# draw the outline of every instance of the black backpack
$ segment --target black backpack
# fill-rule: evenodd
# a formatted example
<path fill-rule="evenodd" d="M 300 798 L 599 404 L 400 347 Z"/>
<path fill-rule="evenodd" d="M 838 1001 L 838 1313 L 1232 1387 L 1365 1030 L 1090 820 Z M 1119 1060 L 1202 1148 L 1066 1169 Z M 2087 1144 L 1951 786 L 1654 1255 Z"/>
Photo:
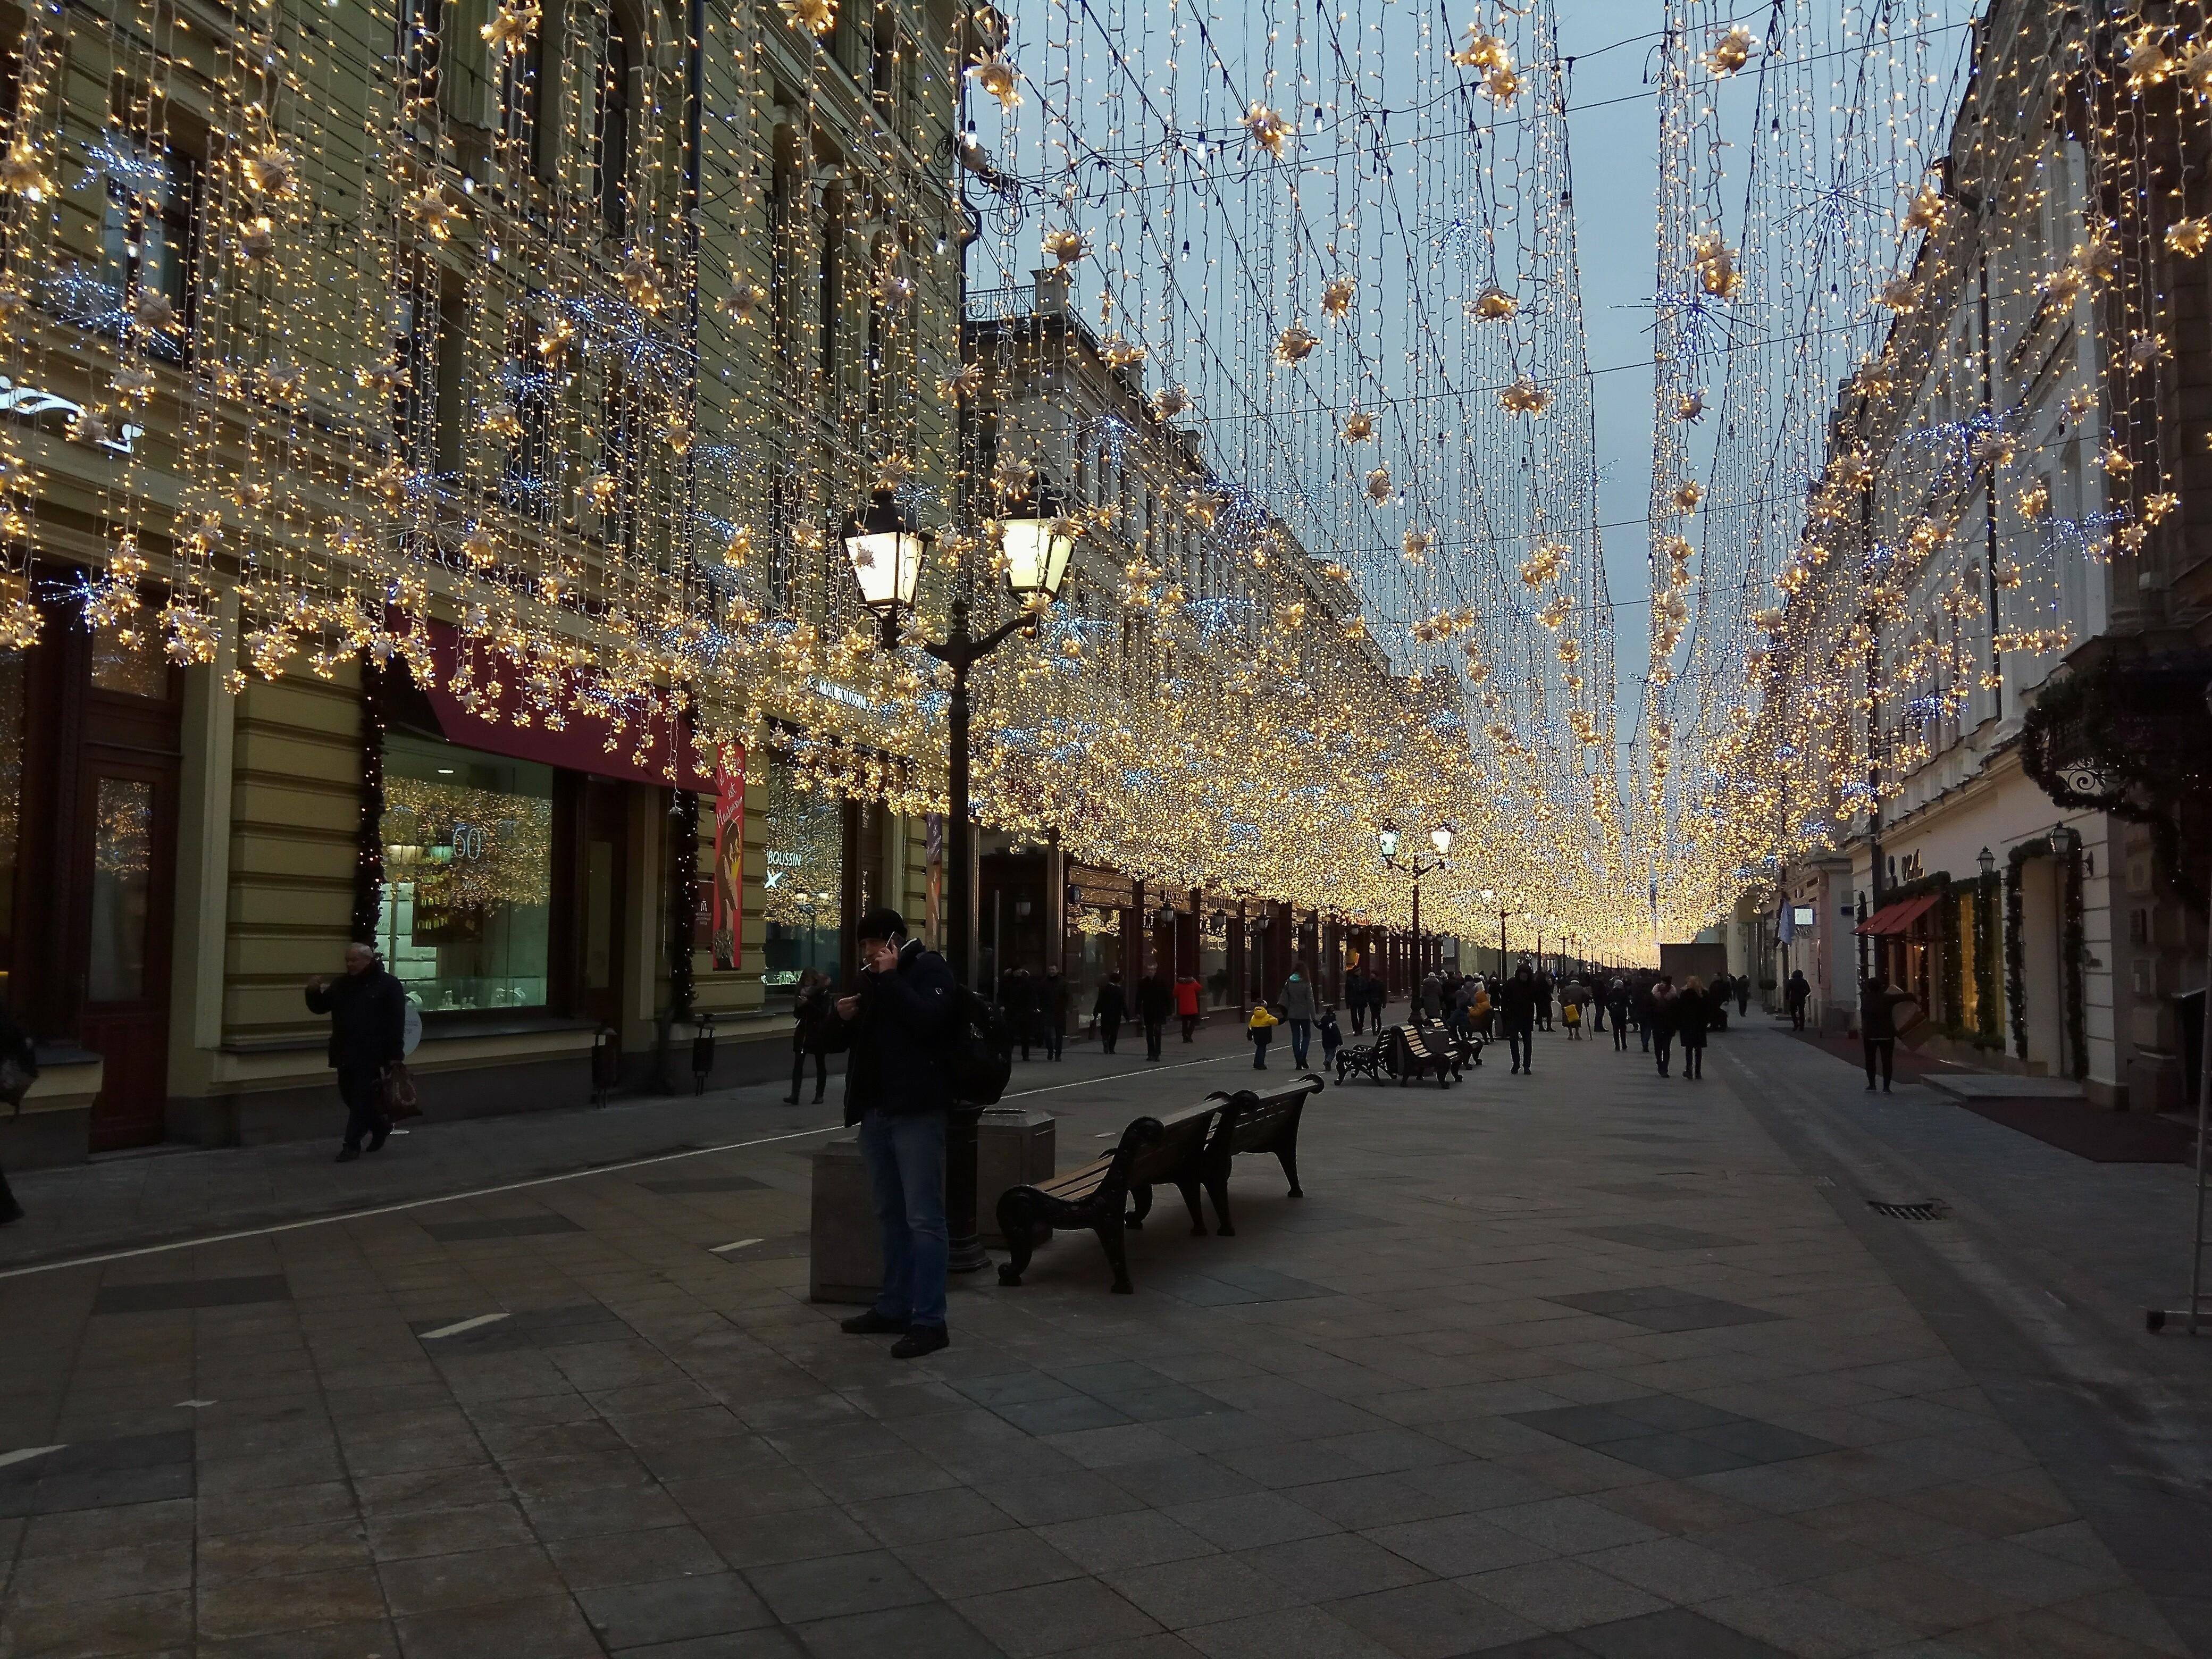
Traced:
<path fill-rule="evenodd" d="M 947 1067 L 955 1098 L 965 1103 L 988 1106 L 1000 1101 L 1011 1075 L 1013 1044 L 1012 1030 L 1002 1010 L 971 989 L 963 987 L 959 988 Z"/>

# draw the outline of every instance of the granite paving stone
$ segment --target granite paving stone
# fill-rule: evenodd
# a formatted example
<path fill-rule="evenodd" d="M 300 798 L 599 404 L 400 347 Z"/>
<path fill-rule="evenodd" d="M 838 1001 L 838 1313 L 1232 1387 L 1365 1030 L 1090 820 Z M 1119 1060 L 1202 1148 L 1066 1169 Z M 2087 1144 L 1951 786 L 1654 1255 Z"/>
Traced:
<path fill-rule="evenodd" d="M 442 1147 L 486 1188 L 558 1172 L 463 1125 L 423 1124 L 359 1171 L 395 1210 L 271 1232 L 252 1216 L 280 1171 L 332 1212 L 361 1190 L 276 1147 L 147 1162 L 117 1198 L 68 1173 L 19 1182 L 37 1227 L 50 1193 L 78 1206 L 43 1247 L 125 1245 L 154 1212 L 245 1237 L 50 1269 L 11 1228 L 0 1255 L 37 1270 L 1 1280 L 0 1368 L 0 1653 L 194 1652 L 197 1659 L 490 1659 L 649 1654 L 670 1659 L 2027 1659 L 2212 1654 L 2212 1565 L 2148 1553 L 2110 1473 L 2187 1437 L 2081 1450 L 1985 1376 L 1957 1311 L 1885 1243 L 1838 1168 L 1791 1137 L 1800 1118 L 1851 1133 L 1850 1068 L 1753 1022 L 1716 1036 L 1711 1078 L 1692 1100 L 1607 1046 L 1554 1043 L 1533 1079 L 1484 1069 L 1450 1091 L 1330 1089 L 1308 1107 L 1296 1203 L 1272 1161 L 1237 1161 L 1234 1237 L 1190 1237 L 1170 1213 L 1130 1240 L 1136 1296 L 1108 1295 L 1088 1239 L 1054 1239 L 1019 1288 L 979 1273 L 953 1285 L 951 1348 L 905 1365 L 807 1299 L 808 1138 L 629 1165 L 626 1157 L 811 1127 L 762 1088 L 546 1121 L 575 1178 L 470 1198 L 432 1164 Z M 1095 1055 L 1017 1069 L 1054 1115 L 1063 1158 L 1238 1077 L 1235 1032 L 1210 1032 L 1173 1073 Z M 2205 1382 L 2169 1342 L 2154 1397 L 2204 1402 Z M 728 1260 L 705 1247 L 742 1237 L 775 1246 Z"/>

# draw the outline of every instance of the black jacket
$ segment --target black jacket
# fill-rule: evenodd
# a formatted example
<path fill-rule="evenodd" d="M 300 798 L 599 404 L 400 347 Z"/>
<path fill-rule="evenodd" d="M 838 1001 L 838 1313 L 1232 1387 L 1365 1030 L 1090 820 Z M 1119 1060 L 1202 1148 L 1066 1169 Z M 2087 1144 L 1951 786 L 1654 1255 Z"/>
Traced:
<path fill-rule="evenodd" d="M 1138 982 L 1137 1004 L 1139 1020 L 1147 1023 L 1164 1022 L 1173 1011 L 1174 1002 L 1172 989 L 1167 981 L 1156 975 L 1148 975 Z"/>
<path fill-rule="evenodd" d="M 1067 982 L 1063 975 L 1049 974 L 1041 976 L 1036 984 L 1037 1011 L 1046 1022 L 1064 1025 L 1067 1009 Z"/>
<path fill-rule="evenodd" d="M 323 988 L 308 988 L 305 998 L 309 1011 L 332 1018 L 326 1060 L 333 1068 L 344 1073 L 376 1073 L 404 1058 L 405 994 L 397 978 L 380 965 L 373 965 L 359 974 L 341 974 Z"/>
<path fill-rule="evenodd" d="M 849 1020 L 832 1011 L 824 1025 L 825 1049 L 848 1051 L 844 1121 L 856 1125 L 868 1109 L 896 1115 L 944 1110 L 953 1103 L 948 1060 L 958 1004 L 958 988 L 943 957 L 911 939 L 901 948 L 896 967 L 887 973 L 865 972 L 859 976 L 857 1008 Z"/>
<path fill-rule="evenodd" d="M 1894 1039 L 1897 1035 L 1895 1012 L 1898 1004 L 1911 999 L 1910 994 L 1881 985 L 1875 988 L 1861 987 L 1861 1031 L 1863 1037 L 1875 1040 Z"/>
<path fill-rule="evenodd" d="M 1671 1002 L 1673 1028 L 1686 1046 L 1696 1046 L 1702 1042 L 1710 1026 L 1713 1003 L 1726 1000 L 1717 993 L 1684 989 L 1677 994 Z"/>
<path fill-rule="evenodd" d="M 1524 977 L 1517 974 L 1506 980 L 1499 988 L 1495 1001 L 1499 1028 L 1509 1032 L 1529 1030 L 1533 1026 L 1539 994 L 1538 981 L 1533 977 Z"/>
<path fill-rule="evenodd" d="M 1127 1011 L 1127 1001 L 1123 988 L 1119 983 L 1109 981 L 1100 986 L 1096 994 L 1092 1016 L 1096 1020 L 1118 1022 L 1123 1018 Z"/>
<path fill-rule="evenodd" d="M 793 1009 L 793 1051 L 802 1054 L 819 1052 L 823 1048 L 825 1023 L 836 1018 L 830 993 L 826 987 L 817 986 L 799 1000 Z"/>
<path fill-rule="evenodd" d="M 1801 974 L 1793 974 L 1786 987 L 1786 1002 L 1790 1007 L 1795 1008 L 1808 1001 L 1812 988 Z"/>

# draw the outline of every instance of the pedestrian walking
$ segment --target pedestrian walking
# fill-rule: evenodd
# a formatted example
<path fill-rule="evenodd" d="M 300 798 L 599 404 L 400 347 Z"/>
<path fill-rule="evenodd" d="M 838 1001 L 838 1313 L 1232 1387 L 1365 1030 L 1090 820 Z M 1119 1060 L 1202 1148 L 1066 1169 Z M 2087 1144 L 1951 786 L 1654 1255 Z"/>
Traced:
<path fill-rule="evenodd" d="M 1750 977 L 1747 975 L 1737 975 L 1735 978 L 1735 992 L 1739 1018 L 1747 1017 L 1747 1006 L 1751 990 Z"/>
<path fill-rule="evenodd" d="M 1375 1032 L 1379 1033 L 1382 1027 L 1384 1012 L 1388 1001 L 1387 980 L 1379 973 L 1369 975 L 1366 980 L 1370 1024 Z"/>
<path fill-rule="evenodd" d="M 1120 1027 L 1127 1012 L 1126 996 L 1118 971 L 1109 975 L 1096 994 L 1092 1018 L 1099 1034 L 1103 1054 L 1115 1054 Z"/>
<path fill-rule="evenodd" d="M 1323 1070 L 1328 1069 L 1334 1066 L 1335 1054 L 1343 1043 L 1343 1035 L 1333 1006 L 1322 1007 L 1316 1028 L 1323 1047 Z"/>
<path fill-rule="evenodd" d="M 1026 968 L 1017 965 L 1001 976 L 1000 996 L 1000 1006 L 1010 1033 L 1019 1047 L 1022 1060 L 1030 1060 L 1036 1022 L 1036 983 Z"/>
<path fill-rule="evenodd" d="M 1343 978 L 1343 993 L 1352 1023 L 1352 1035 L 1361 1035 L 1367 1011 L 1368 977 L 1356 960 L 1346 970 Z"/>
<path fill-rule="evenodd" d="M 1588 1006 L 1591 1019 L 1591 1030 L 1593 1035 L 1605 1030 L 1607 1006 L 1603 982 L 1594 974 L 1592 977 L 1596 982 L 1590 987 Z"/>
<path fill-rule="evenodd" d="M 347 945 L 341 976 L 318 975 L 307 981 L 306 1005 L 313 1013 L 329 1016 L 332 1021 L 326 1060 L 337 1073 L 340 1096 L 348 1110 L 338 1163 L 357 1161 L 363 1150 L 374 1152 L 386 1145 L 392 1126 L 384 1109 L 383 1091 L 392 1067 L 404 1059 L 406 997 L 398 980 L 383 968 L 373 945 L 357 941 Z"/>
<path fill-rule="evenodd" d="M 1640 1049 L 1647 1054 L 1650 1051 L 1652 1037 L 1652 1018 L 1656 1004 L 1656 981 L 1647 974 L 1639 973 L 1636 977 L 1631 1004 L 1632 1014 L 1638 1031 Z"/>
<path fill-rule="evenodd" d="M 1806 1012 L 1812 989 L 1802 969 L 1793 969 L 1785 988 L 1785 1005 L 1795 1030 L 1806 1030 Z"/>
<path fill-rule="evenodd" d="M 1439 1021 L 1442 1016 L 1443 1000 L 1443 982 L 1439 974 L 1433 969 L 1423 975 L 1418 988 L 1416 1023 Z"/>
<path fill-rule="evenodd" d="M 1678 994 L 1669 975 L 1662 975 L 1652 988 L 1650 1007 L 1647 1020 L 1651 1034 L 1651 1048 L 1656 1057 L 1658 1074 L 1663 1078 L 1670 1075 L 1671 1049 L 1675 1030 L 1674 1005 Z"/>
<path fill-rule="evenodd" d="M 1200 1018 L 1200 986 L 1194 975 L 1186 973 L 1176 980 L 1174 988 L 1176 1014 L 1181 1022 L 1182 1042 L 1188 1045 L 1194 1040 L 1194 1032 Z"/>
<path fill-rule="evenodd" d="M 1717 1005 L 1724 1015 L 1725 997 L 1707 991 L 1697 976 L 1691 975 L 1672 1003 L 1674 1030 L 1680 1044 L 1684 1080 L 1702 1079 L 1702 1062 L 1711 1023 Z"/>
<path fill-rule="evenodd" d="M 1063 1060 L 1067 1013 L 1067 987 L 1060 968 L 1056 965 L 1048 966 L 1038 983 L 1038 1018 L 1047 1060 L 1056 1061 Z"/>
<path fill-rule="evenodd" d="M 1868 1091 L 1875 1090 L 1878 1066 L 1882 1092 L 1891 1092 L 1897 1035 L 1895 1015 L 1898 1004 L 1912 1000 L 1909 993 L 1892 988 L 1878 972 L 1866 976 L 1861 989 L 1860 1022 Z"/>
<path fill-rule="evenodd" d="M 1303 1070 L 1306 1066 L 1316 1012 L 1316 1002 L 1311 987 L 1300 970 L 1294 968 L 1282 986 L 1277 1001 L 1288 1027 L 1294 1066 Z"/>
<path fill-rule="evenodd" d="M 15 1022 L 5 1005 L 0 1005 L 0 1099 L 5 1099 L 15 1116 L 21 1114 L 23 1097 L 40 1073 L 33 1042 Z M 0 1227 L 22 1219 L 25 1214 L 7 1182 L 4 1169 L 0 1169 Z"/>
<path fill-rule="evenodd" d="M 1626 981 L 1621 976 L 1615 975 L 1606 988 L 1605 1005 L 1612 1015 L 1612 1030 L 1616 1052 L 1625 1052 L 1627 1045 L 1628 1024 L 1631 998 Z"/>
<path fill-rule="evenodd" d="M 1553 981 L 1548 974 L 1539 970 L 1534 975 L 1537 1022 L 1540 1028 L 1548 1033 L 1553 1028 L 1553 1006 L 1555 988 Z"/>
<path fill-rule="evenodd" d="M 827 1075 L 826 1021 L 833 1017 L 827 975 L 810 967 L 800 973 L 793 1009 L 793 1062 L 790 1091 L 785 1098 L 786 1104 L 799 1105 L 809 1057 L 812 1059 L 816 1077 L 814 1103 L 820 1103 L 825 1097 Z"/>
<path fill-rule="evenodd" d="M 1255 1049 L 1254 1069 L 1267 1069 L 1266 1058 L 1273 1028 L 1280 1023 L 1265 1003 L 1256 1004 L 1248 1020 L 1248 1035 L 1253 1042 Z"/>
<path fill-rule="evenodd" d="M 943 957 L 908 937 L 903 919 L 897 911 L 880 907 L 863 915 L 855 928 L 861 973 L 856 991 L 836 1000 L 831 1041 L 850 1051 L 846 1077 L 845 1124 L 860 1127 L 859 1143 L 880 1230 L 884 1277 L 870 1310 L 841 1322 L 851 1334 L 898 1334 L 891 1357 L 911 1359 L 948 1346 L 946 1295 L 949 1251 L 945 1198 L 946 1120 L 953 1098 L 949 1058 L 959 999 L 958 988 Z"/>
<path fill-rule="evenodd" d="M 1506 1036 L 1513 1063 L 1510 1074 L 1528 1074 L 1533 1072 L 1533 1035 L 1536 1022 L 1538 999 L 1535 977 L 1528 963 L 1523 961 L 1501 988 L 1498 1004 L 1497 1019 Z"/>
<path fill-rule="evenodd" d="M 1477 978 L 1473 999 L 1469 1006 L 1469 1018 L 1472 1027 L 1487 1041 L 1495 1036 L 1495 1008 L 1488 981 Z"/>
<path fill-rule="evenodd" d="M 1163 1059 L 1162 1048 L 1165 1023 L 1174 1005 L 1173 990 L 1164 975 L 1157 971 L 1139 980 L 1137 993 L 1137 1011 L 1144 1032 L 1148 1061 L 1158 1061 Z"/>

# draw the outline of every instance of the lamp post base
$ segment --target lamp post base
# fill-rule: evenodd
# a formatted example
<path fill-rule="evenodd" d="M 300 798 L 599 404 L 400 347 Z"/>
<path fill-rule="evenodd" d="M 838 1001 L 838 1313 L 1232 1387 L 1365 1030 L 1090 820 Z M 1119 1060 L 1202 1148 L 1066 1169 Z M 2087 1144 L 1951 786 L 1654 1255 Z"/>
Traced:
<path fill-rule="evenodd" d="M 957 1103 L 948 1113 L 946 1144 L 946 1216 L 948 1233 L 948 1272 L 957 1273 L 976 1272 L 992 1265 L 981 1243 L 977 1219 L 977 1169 L 978 1127 L 983 1107 Z"/>

